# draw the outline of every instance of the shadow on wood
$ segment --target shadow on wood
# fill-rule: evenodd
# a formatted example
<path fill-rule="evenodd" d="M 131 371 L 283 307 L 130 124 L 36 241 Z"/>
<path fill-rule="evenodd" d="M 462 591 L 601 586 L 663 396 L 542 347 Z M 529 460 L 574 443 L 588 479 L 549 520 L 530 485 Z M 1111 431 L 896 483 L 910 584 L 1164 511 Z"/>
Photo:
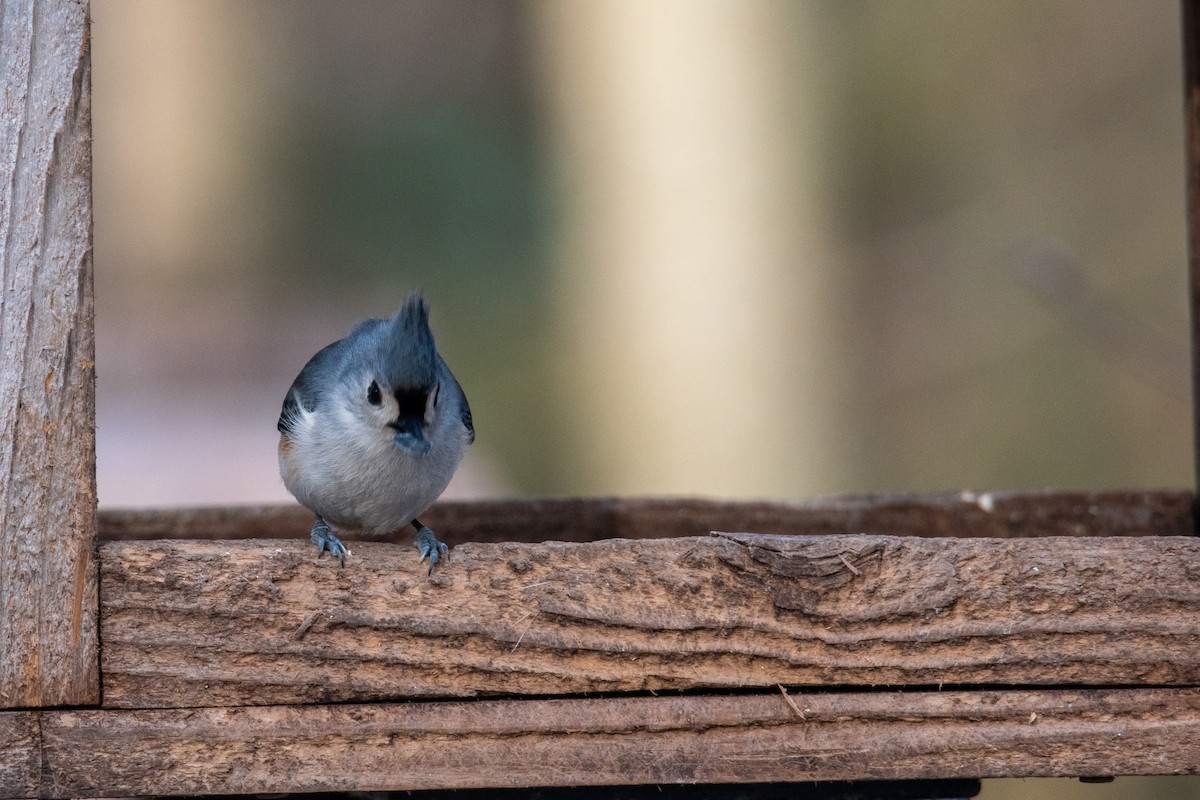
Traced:
<path fill-rule="evenodd" d="M 795 502 L 738 502 L 685 498 L 581 498 L 440 502 L 421 518 L 450 543 L 491 542 L 591 541 L 609 538 L 656 538 L 705 535 L 714 530 L 756 531 L 790 535 L 868 534 L 977 537 L 1194 535 L 1191 491 L 1107 491 L 1103 492 L 953 492 L 901 495 L 860 495 Z M 297 505 L 100 511 L 100 538 L 117 540 L 291 538 L 306 540 L 313 521 L 310 513 Z M 371 538 L 378 541 L 409 542 L 411 529 L 392 536 Z"/>

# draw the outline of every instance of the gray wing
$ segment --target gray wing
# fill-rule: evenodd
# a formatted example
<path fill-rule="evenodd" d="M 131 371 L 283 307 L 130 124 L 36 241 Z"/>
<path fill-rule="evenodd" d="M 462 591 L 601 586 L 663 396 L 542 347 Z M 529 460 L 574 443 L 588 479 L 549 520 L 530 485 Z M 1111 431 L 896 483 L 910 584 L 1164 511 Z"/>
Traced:
<path fill-rule="evenodd" d="M 321 349 L 308 361 L 293 382 L 285 397 L 277 425 L 277 429 L 282 433 L 292 433 L 301 408 L 310 412 L 316 409 L 318 405 L 319 391 L 322 381 L 331 372 L 330 368 L 340 360 L 341 352 L 347 339 L 341 339 Z"/>
<path fill-rule="evenodd" d="M 291 433 L 301 407 L 310 412 L 316 409 L 323 394 L 322 389 L 338 377 L 347 355 L 346 350 L 352 343 L 375 330 L 386 321 L 377 319 L 367 319 L 355 326 L 347 336 L 321 349 L 309 360 L 294 381 L 285 397 L 277 426 L 280 433 Z"/>

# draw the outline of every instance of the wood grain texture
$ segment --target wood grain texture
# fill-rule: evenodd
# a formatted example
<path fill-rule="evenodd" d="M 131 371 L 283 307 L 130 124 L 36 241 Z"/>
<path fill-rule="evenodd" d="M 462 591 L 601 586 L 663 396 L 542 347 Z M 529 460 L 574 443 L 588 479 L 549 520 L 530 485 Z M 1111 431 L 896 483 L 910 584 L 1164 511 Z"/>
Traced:
<path fill-rule="evenodd" d="M 91 135 L 87 3 L 69 1 L 49 3 L 21 0 L 0 4 L 0 85 L 4 86 L 0 131 L 0 644 L 0 707 L 98 703 L 94 370 L 91 225 Z"/>
<path fill-rule="evenodd" d="M 9 798 L 36 797 L 41 779 L 40 734 L 37 715 L 32 712 L 0 712 L 0 797 Z"/>
<path fill-rule="evenodd" d="M 881 537 L 783 537 L 747 534 L 655 540 L 607 540 L 593 543 L 469 544 L 452 549 L 448 563 L 430 578 L 409 546 L 358 544 L 343 570 L 302 543 L 271 541 L 107 542 L 101 546 L 104 703 L 118 708 L 369 701 L 408 698 L 747 688 L 786 685 L 1187 685 L 1200 681 L 1200 542 L 1193 537 L 986 539 L 944 539 Z"/>
<path fill-rule="evenodd" d="M 573 498 L 440 502 L 421 518 L 449 542 L 491 542 L 591 541 L 608 538 L 655 538 L 704 535 L 713 530 L 758 531 L 792 535 L 871 534 L 976 537 L 1194 535 L 1191 491 L 1134 491 L 1068 492 L 947 492 L 922 494 L 860 495 L 795 502 L 739 502 L 688 498 Z M 109 539 L 192 539 L 307 538 L 312 522 L 310 512 L 296 505 L 174 509 L 100 510 L 100 536 Z M 411 529 L 394 536 L 374 537 L 376 541 L 409 542 Z"/>
<path fill-rule="evenodd" d="M 909 778 L 1183 774 L 1200 772 L 1200 691 L 1193 689 L 791 694 L 794 706 L 778 691 L 737 696 L 637 697 L 595 699 L 509 700 L 330 706 L 43 712 L 45 797 L 177 794 L 211 794 L 650 783 L 902 779 Z"/>

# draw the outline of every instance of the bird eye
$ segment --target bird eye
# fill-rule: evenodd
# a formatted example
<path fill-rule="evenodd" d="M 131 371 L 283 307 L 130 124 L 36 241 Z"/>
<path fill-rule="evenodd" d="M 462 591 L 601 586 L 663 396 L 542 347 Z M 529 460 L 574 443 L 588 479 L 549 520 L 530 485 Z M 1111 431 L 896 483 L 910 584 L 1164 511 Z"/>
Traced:
<path fill-rule="evenodd" d="M 381 391 L 378 385 L 375 381 L 372 381 L 368 388 L 367 395 L 367 399 L 370 404 L 374 406 L 379 406 L 382 401 Z"/>

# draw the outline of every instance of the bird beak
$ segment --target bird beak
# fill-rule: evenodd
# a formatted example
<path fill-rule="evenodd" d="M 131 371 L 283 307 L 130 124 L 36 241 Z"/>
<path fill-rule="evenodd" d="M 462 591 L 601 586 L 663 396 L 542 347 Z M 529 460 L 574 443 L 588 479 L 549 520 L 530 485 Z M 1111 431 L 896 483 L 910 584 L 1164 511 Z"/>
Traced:
<path fill-rule="evenodd" d="M 431 450 L 431 443 L 424 437 L 421 422 L 413 420 L 401 419 L 388 425 L 395 430 L 393 440 L 396 447 L 413 456 L 423 456 Z"/>

